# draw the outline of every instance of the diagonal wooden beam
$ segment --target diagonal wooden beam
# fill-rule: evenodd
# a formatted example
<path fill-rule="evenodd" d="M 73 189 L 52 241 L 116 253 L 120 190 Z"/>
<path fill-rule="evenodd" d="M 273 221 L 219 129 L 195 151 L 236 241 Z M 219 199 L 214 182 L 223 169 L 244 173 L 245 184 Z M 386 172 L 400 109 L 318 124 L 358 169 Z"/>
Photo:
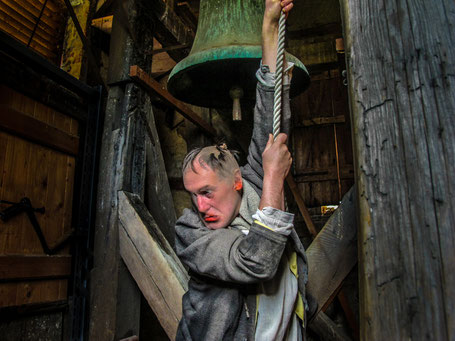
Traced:
<path fill-rule="evenodd" d="M 317 232 L 307 208 L 300 194 L 298 187 L 293 178 L 291 173 L 289 174 L 286 179 L 289 186 L 293 194 L 295 200 L 303 217 L 307 227 L 309 231 L 313 238 L 316 238 Z M 335 296 L 337 296 L 342 307 L 349 324 L 353 330 L 355 339 L 357 339 L 358 327 L 350 307 L 343 291 L 341 288 L 344 278 L 342 278 L 338 288 L 333 293 L 325 302 L 321 308 L 322 311 L 325 311 L 326 307 L 330 304 Z"/>
<path fill-rule="evenodd" d="M 215 138 L 216 134 L 216 130 L 183 103 L 171 95 L 167 90 L 163 88 L 161 84 L 152 78 L 143 70 L 139 66 L 135 65 L 130 67 L 130 71 L 129 76 L 135 81 L 146 89 L 149 93 L 158 95 L 164 102 L 172 107 L 188 120 L 195 124 L 199 127 L 207 134 Z"/>
<path fill-rule="evenodd" d="M 289 173 L 286 179 L 287 183 L 289 186 L 296 202 L 301 213 L 303 217 L 308 230 L 314 239 L 317 235 L 317 231 L 312 220 L 308 210 L 300 193 L 297 185 L 292 175 L 292 174 Z"/>
<path fill-rule="evenodd" d="M 338 288 L 357 262 L 357 233 L 355 207 L 355 191 L 352 187 L 351 190 L 347 192 L 338 208 L 332 215 L 309 247 L 306 252 L 308 260 L 308 276 L 307 291 L 318 303 L 316 314 L 321 311 L 326 304 L 334 295 Z"/>
<path fill-rule="evenodd" d="M 122 191 L 118 191 L 118 205 L 120 254 L 127 267 L 169 338 L 174 341 L 178 325 L 182 312 L 182 297 L 187 289 L 188 276 L 183 266 L 138 195 Z"/>

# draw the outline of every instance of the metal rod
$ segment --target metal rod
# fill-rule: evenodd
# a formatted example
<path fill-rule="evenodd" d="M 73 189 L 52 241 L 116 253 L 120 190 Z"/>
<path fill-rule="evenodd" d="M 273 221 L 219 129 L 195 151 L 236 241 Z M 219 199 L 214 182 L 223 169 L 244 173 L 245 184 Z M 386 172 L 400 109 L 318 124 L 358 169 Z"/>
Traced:
<path fill-rule="evenodd" d="M 34 26 L 34 28 L 27 44 L 27 47 L 29 47 L 33 39 L 35 33 L 41 20 L 41 18 L 43 14 L 48 0 L 45 0 L 41 9 L 40 13 Z"/>

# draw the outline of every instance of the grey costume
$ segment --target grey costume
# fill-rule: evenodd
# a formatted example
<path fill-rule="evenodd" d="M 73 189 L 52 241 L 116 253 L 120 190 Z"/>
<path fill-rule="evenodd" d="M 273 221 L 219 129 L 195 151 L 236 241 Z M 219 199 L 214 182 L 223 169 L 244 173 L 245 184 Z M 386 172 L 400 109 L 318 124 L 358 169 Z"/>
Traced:
<path fill-rule="evenodd" d="M 298 275 L 298 287 L 306 309 L 305 292 L 305 285 L 307 281 L 307 269 L 305 251 L 294 229 L 288 237 L 265 228 L 252 221 L 247 236 L 238 229 L 228 228 L 211 230 L 206 227 L 195 210 L 186 209 L 176 223 L 176 251 L 181 260 L 189 269 L 190 278 L 188 291 L 183 298 L 183 315 L 179 325 L 176 340 L 214 341 L 227 340 L 254 340 L 255 324 L 257 283 L 272 279 L 276 272 L 287 242 L 297 254 Z M 262 154 L 272 129 L 273 103 L 273 74 L 268 73 L 268 66 L 262 66 L 257 75 L 259 81 L 257 86 L 253 133 L 246 165 L 241 168 L 242 177 L 260 197 L 262 189 L 263 174 L 262 163 Z M 284 91 L 282 131 L 288 133 L 290 125 L 289 85 L 285 85 Z"/>

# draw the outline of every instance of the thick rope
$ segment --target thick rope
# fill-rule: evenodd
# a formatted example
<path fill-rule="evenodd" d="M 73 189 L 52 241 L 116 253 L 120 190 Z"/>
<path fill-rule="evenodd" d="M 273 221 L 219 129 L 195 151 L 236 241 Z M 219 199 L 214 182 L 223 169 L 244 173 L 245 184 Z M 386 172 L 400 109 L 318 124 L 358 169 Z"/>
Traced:
<path fill-rule="evenodd" d="M 280 132 L 281 124 L 282 101 L 283 85 L 284 54 L 285 36 L 285 23 L 286 21 L 285 14 L 282 10 L 279 20 L 278 38 L 277 57 L 275 77 L 274 101 L 273 124 L 273 135 L 275 139 Z"/>
<path fill-rule="evenodd" d="M 273 135 L 275 140 L 280 132 L 281 126 L 282 99 L 283 87 L 283 80 L 284 58 L 285 32 L 285 23 L 286 19 L 285 14 L 282 10 L 279 21 L 278 38 L 277 57 L 275 77 L 274 100 L 273 125 Z M 286 198 L 285 197 L 284 202 L 285 211 L 288 211 L 288 207 Z"/>

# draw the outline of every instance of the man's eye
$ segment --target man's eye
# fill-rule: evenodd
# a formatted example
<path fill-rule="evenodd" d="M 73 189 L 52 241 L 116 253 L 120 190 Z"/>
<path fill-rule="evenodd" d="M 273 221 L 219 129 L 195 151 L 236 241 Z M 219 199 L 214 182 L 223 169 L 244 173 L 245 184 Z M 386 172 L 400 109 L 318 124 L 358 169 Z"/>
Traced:
<path fill-rule="evenodd" d="M 204 191 L 200 193 L 200 195 L 210 198 L 213 196 L 212 192 L 210 191 Z"/>

